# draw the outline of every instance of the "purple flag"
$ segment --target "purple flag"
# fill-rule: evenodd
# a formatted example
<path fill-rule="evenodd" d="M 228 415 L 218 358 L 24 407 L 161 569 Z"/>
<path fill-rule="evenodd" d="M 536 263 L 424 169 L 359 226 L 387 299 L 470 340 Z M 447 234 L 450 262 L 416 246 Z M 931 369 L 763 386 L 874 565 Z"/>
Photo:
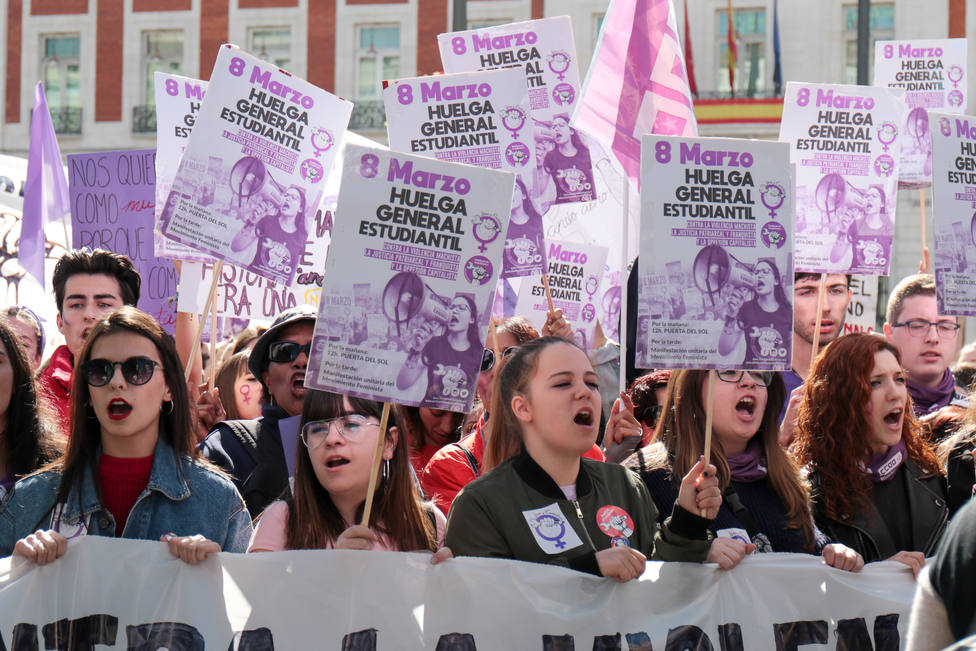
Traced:
<path fill-rule="evenodd" d="M 31 126 L 27 173 L 24 194 L 23 215 L 18 255 L 19 264 L 44 286 L 45 236 L 45 224 L 62 219 L 70 210 L 69 195 L 60 152 L 43 88 L 42 82 L 37 82 Z"/>

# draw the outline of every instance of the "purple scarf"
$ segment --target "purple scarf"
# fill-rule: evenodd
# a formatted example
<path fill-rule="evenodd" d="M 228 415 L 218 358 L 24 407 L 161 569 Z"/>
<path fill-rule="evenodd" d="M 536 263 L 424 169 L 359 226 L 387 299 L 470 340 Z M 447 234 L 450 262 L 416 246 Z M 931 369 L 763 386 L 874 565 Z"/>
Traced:
<path fill-rule="evenodd" d="M 758 437 L 754 437 L 749 443 L 745 451 L 741 454 L 728 456 L 727 460 L 730 470 L 732 480 L 747 483 L 752 483 L 764 479 L 767 475 L 766 459 Z"/>
<path fill-rule="evenodd" d="M 890 447 L 886 452 L 872 456 L 866 461 L 859 462 L 859 468 L 875 482 L 884 482 L 890 480 L 907 458 L 907 447 L 903 439 L 896 444 Z"/>
<path fill-rule="evenodd" d="M 922 416 L 933 412 L 948 405 L 952 399 L 955 392 L 955 381 L 951 371 L 947 368 L 942 379 L 935 388 L 915 384 L 909 377 L 907 384 L 908 390 L 913 402 L 915 415 Z"/>

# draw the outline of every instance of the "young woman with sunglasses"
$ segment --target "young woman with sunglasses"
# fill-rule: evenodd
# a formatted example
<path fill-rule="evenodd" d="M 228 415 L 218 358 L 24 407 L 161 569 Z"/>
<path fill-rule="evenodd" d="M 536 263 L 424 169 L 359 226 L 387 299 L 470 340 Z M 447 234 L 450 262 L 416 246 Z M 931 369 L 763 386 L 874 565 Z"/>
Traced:
<path fill-rule="evenodd" d="M 898 349 L 884 339 L 872 334 L 856 333 L 836 339 L 820 353 L 805 383 L 805 394 L 800 407 L 793 447 L 797 460 L 811 471 L 813 509 L 818 527 L 831 537 L 857 550 L 867 562 L 894 560 L 907 564 L 917 574 L 940 540 L 951 512 L 947 504 L 947 487 L 940 465 L 915 418 Z"/>
<path fill-rule="evenodd" d="M 483 467 L 486 447 L 486 439 L 490 436 L 487 406 L 491 404 L 495 376 L 502 363 L 522 344 L 540 337 L 538 332 L 524 317 L 509 317 L 497 325 L 495 331 L 488 334 L 477 385 L 477 395 L 480 405 L 474 431 L 460 439 L 456 444 L 444 446 L 433 455 L 419 478 L 421 486 L 427 496 L 444 512 L 448 512 L 455 497 L 463 487 L 485 472 L 489 467 Z M 599 447 L 595 443 L 585 456 L 602 461 L 604 457 Z M 497 463 L 507 458 L 500 449 L 494 457 Z M 559 327 L 565 320 L 560 311 L 557 320 L 551 320 Z M 508 457 L 515 452 L 508 450 Z"/>
<path fill-rule="evenodd" d="M 457 497 L 449 515 L 447 544 L 456 555 L 497 557 L 564 566 L 624 582 L 642 575 L 647 559 L 703 561 L 708 551 L 707 520 L 699 515 L 713 516 L 721 502 L 713 465 L 706 468 L 702 457 L 683 479 L 677 502 L 667 506 L 670 516 L 659 531 L 654 503 L 635 474 L 618 465 L 581 458 L 597 439 L 601 401 L 594 370 L 586 354 L 575 344 L 556 337 L 542 337 L 519 346 L 500 371 L 492 408 L 493 420 L 503 424 L 491 436 L 516 440 L 521 451 L 465 487 Z"/>
<path fill-rule="evenodd" d="M 18 482 L 0 514 L 0 556 L 20 555 L 42 566 L 64 554 L 69 540 L 85 534 L 166 541 L 171 553 L 192 564 L 217 551 L 244 551 L 251 532 L 251 521 L 240 496 L 227 477 L 200 460 L 195 452 L 188 397 L 181 364 L 171 339 L 149 315 L 126 305 L 107 315 L 92 328 L 78 357 L 72 385 L 72 434 L 65 457 Z"/>
<path fill-rule="evenodd" d="M 821 554 L 828 565 L 857 572 L 863 565 L 863 559 L 854 551 L 842 545 L 831 544 L 817 533 L 808 504 L 808 490 L 797 466 L 778 442 L 778 418 L 785 396 L 785 387 L 779 374 L 767 371 L 722 370 L 716 372 L 713 393 L 713 432 L 711 457 L 718 469 L 718 480 L 723 492 L 722 505 L 709 527 L 715 534 L 707 560 L 725 569 L 731 569 L 747 554 L 753 551 Z M 682 370 L 672 373 L 654 442 L 629 459 L 626 465 L 639 472 L 660 510 L 674 502 L 680 479 L 703 453 L 708 370 Z"/>
<path fill-rule="evenodd" d="M 295 481 L 292 494 L 270 505 L 259 519 L 248 552 L 299 549 L 371 549 L 393 551 L 436 551 L 443 541 L 445 518 L 432 504 L 422 502 L 410 472 L 407 448 L 392 417 L 389 421 L 382 451 L 381 475 L 373 499 L 370 528 L 360 525 L 369 483 L 371 465 L 379 434 L 382 404 L 374 401 L 309 389 L 303 408 L 301 434 L 296 457 Z M 435 562 L 449 555 L 446 551 L 435 557 Z"/>

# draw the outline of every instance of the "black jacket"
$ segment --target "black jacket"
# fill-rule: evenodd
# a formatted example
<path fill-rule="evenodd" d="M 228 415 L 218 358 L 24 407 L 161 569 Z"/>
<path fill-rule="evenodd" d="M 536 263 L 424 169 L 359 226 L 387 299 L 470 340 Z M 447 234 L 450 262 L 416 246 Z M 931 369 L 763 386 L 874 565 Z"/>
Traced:
<path fill-rule="evenodd" d="M 873 499 L 870 508 L 853 514 L 843 514 L 839 520 L 827 518 L 822 497 L 820 473 L 811 474 L 813 510 L 816 526 L 833 541 L 844 544 L 860 553 L 866 562 L 885 560 L 900 551 L 922 551 L 927 557 L 932 555 L 946 527 L 950 512 L 947 502 L 947 491 L 945 478 L 940 474 L 925 473 L 910 459 L 904 462 L 905 470 L 890 481 L 896 481 L 901 477 L 907 483 L 908 510 L 912 526 L 912 549 L 906 550 L 897 547 Z M 850 490 L 843 487 L 834 487 L 835 490 Z"/>

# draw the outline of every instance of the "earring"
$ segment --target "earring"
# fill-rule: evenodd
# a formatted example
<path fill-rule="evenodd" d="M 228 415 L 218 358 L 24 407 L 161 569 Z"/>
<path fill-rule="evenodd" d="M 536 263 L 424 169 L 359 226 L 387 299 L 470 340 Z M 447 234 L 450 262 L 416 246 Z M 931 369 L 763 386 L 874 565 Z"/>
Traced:
<path fill-rule="evenodd" d="M 391 460 L 387 459 L 383 461 L 382 472 L 382 478 L 385 480 L 389 478 L 391 470 Z"/>
<path fill-rule="evenodd" d="M 165 415 L 172 415 L 175 409 L 175 403 L 171 400 L 169 401 L 164 401 L 161 405 L 161 412 Z M 166 409 L 166 405 L 168 405 L 168 409 Z"/>

